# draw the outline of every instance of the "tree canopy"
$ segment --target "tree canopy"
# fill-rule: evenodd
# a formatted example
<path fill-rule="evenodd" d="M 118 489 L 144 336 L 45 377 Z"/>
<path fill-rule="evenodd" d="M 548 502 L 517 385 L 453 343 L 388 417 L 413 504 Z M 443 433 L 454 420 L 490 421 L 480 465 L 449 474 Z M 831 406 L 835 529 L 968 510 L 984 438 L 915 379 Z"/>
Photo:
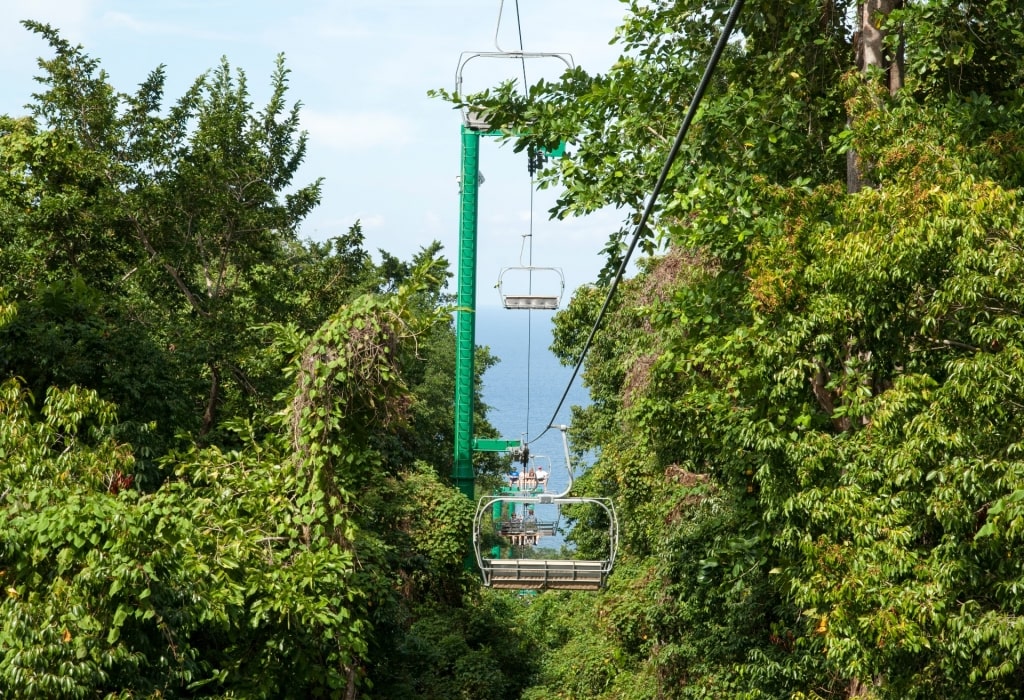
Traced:
<path fill-rule="evenodd" d="M 1018 505 L 1024 498 L 1019 456 L 1021 387 L 1021 55 L 1020 10 L 1007 2 L 803 0 L 747 4 L 647 229 L 636 232 L 650 256 L 619 290 L 587 356 L 584 375 L 594 403 L 573 415 L 578 448 L 600 454 L 583 487 L 616 498 L 624 540 L 619 565 L 606 595 L 553 612 L 545 662 L 529 697 L 789 697 L 966 698 L 1015 696 L 1022 683 Z M 510 84 L 454 99 L 486 112 L 523 150 L 566 138 L 570 153 L 544 170 L 543 185 L 564 188 L 552 215 L 571 217 L 611 205 L 623 210 L 623 226 L 608 239 L 609 277 L 618 264 L 732 2 L 633 2 L 615 37 L 624 54 L 606 74 L 592 76 L 579 67 L 522 95 Z M 576 362 L 608 288 L 581 289 L 559 318 L 554 348 L 568 364 Z M 847 158 L 854 157 L 861 187 L 849 188 Z M 587 523 L 580 521 L 575 537 L 585 543 Z"/>
<path fill-rule="evenodd" d="M 270 77 L 271 97 L 263 107 L 253 105 L 246 76 L 223 61 L 172 102 L 165 97 L 162 66 L 130 94 L 117 91 L 98 61 L 48 26 L 26 22 L 53 52 L 40 62 L 39 89 L 25 118 L 0 117 L 0 576 L 0 696 L 15 698 L 156 697 L 357 697 L 375 686 L 383 693 L 513 698 L 520 657 L 494 654 L 479 635 L 505 608 L 481 598 L 462 565 L 473 507 L 449 483 L 455 345 L 447 292 L 448 266 L 436 241 L 405 262 L 383 251 L 379 265 L 368 254 L 359 222 L 324 243 L 299 239 L 299 225 L 320 199 L 320 182 L 294 183 L 307 149 L 298 106 L 287 104 L 287 67 L 280 56 Z M 459 665 L 435 666 L 434 656 L 443 645 L 460 650 Z M 479 430 L 492 433 L 479 400 Z M 480 348 L 480 372 L 495 361 Z M 466 620 L 462 629 L 440 623 L 454 617 Z"/>

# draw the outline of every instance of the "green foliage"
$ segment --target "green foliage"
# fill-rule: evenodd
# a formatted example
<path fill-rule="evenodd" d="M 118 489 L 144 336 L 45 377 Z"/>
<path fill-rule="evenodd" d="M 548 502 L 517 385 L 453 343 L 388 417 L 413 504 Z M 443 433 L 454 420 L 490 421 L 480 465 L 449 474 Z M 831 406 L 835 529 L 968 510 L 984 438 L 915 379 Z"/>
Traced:
<path fill-rule="evenodd" d="M 509 594 L 481 591 L 465 598 L 459 606 L 443 607 L 427 603 L 416 608 L 390 650 L 382 651 L 374 684 L 375 694 L 379 697 L 451 698 L 509 700 L 519 697 L 536 663 L 537 649 L 532 643 L 534 629 L 522 627 L 515 619 L 521 612 L 519 603 Z"/>
<path fill-rule="evenodd" d="M 235 427 L 237 450 L 191 446 L 163 458 L 173 477 L 148 494 L 133 485 L 133 450 L 112 438 L 116 409 L 91 391 L 51 389 L 37 418 L 27 391 L 15 380 L 3 384 L 4 519 L 0 522 L 0 564 L 6 596 L 0 606 L 0 691 L 12 697 L 85 697 L 100 693 L 239 695 L 247 697 L 339 697 L 368 674 L 369 649 L 395 646 L 395 640 L 374 633 L 373 624 L 393 625 L 429 600 L 461 602 L 463 542 L 467 541 L 472 507 L 425 465 L 384 480 L 377 443 L 410 404 L 400 370 L 417 334 L 438 321 L 412 303 L 441 263 L 420 267 L 390 297 L 362 296 L 338 312 L 312 337 L 290 336 L 300 346 L 293 362 L 294 388 L 272 431 L 239 422 Z M 468 667 L 455 676 L 468 684 L 479 669 Z M 480 650 L 476 664 L 495 663 L 492 653 Z"/>
<path fill-rule="evenodd" d="M 1019 573 L 1000 548 L 988 549 L 985 512 L 1000 497 L 1007 499 L 1020 487 L 1015 406 L 1020 397 L 1018 253 L 1019 214 L 1016 193 L 973 175 L 974 164 L 953 160 L 954 148 L 914 154 L 899 140 L 881 153 L 883 191 L 833 204 L 832 228 L 810 221 L 795 232 L 809 256 L 789 298 L 765 319 L 786 336 L 786 346 L 759 338 L 773 358 L 776 375 L 813 375 L 823 382 L 817 401 L 833 425 L 812 421 L 803 427 L 774 407 L 764 416 L 784 431 L 777 441 L 796 479 L 780 490 L 781 474 L 764 473 L 766 515 L 785 524 L 778 539 L 799 563 L 786 571 L 796 601 L 829 623 L 823 635 L 829 657 L 849 676 L 885 678 L 877 693 L 886 697 L 980 697 L 976 684 L 985 679 L 985 697 L 1001 697 L 1021 681 L 1013 617 L 1020 601 L 1014 592 Z M 925 142 L 934 144 L 950 115 L 914 110 Z M 984 162 L 993 152 L 981 146 L 970 158 Z M 975 630 L 987 629 L 982 643 Z"/>
<path fill-rule="evenodd" d="M 44 396 L 49 387 L 91 387 L 107 400 L 118 406 L 120 415 L 126 417 L 115 426 L 118 438 L 134 444 L 140 461 L 136 464 L 136 477 L 152 487 L 158 478 L 152 457 L 167 450 L 173 428 L 188 426 L 192 407 L 178 392 L 178 366 L 175 354 L 166 352 L 160 345 L 160 339 L 132 320 L 113 298 L 87 286 L 81 277 L 75 276 L 67 283 L 58 281 L 37 289 L 32 297 L 18 304 L 18 314 L 11 322 L 0 327 L 0 343 L 5 349 L 0 358 L 0 376 L 19 376 L 34 396 Z"/>
<path fill-rule="evenodd" d="M 975 110 L 932 109 L 905 102 L 872 117 L 873 137 L 865 142 L 880 188 L 845 198 L 829 185 L 814 189 L 765 187 L 749 195 L 765 213 L 745 247 L 742 277 L 725 251 L 671 252 L 626 285 L 603 338 L 588 359 L 587 379 L 601 402 L 586 410 L 603 416 L 600 457 L 587 480 L 601 492 L 616 494 L 624 533 L 624 565 L 603 604 L 625 633 L 614 650 L 640 652 L 615 675 L 647 698 L 675 686 L 673 697 L 828 695 L 862 688 L 876 697 L 1007 697 L 1020 683 L 1018 615 L 1020 570 L 1012 556 L 1021 497 L 1018 412 L 1024 374 L 1020 350 L 1020 216 L 1017 193 L 982 175 L 1000 175 L 1017 184 L 1001 159 L 1016 150 L 1016 131 L 969 130 Z M 559 341 L 571 353 L 576 333 L 589 316 L 584 295 L 560 319 Z M 564 670 L 550 687 L 566 692 L 573 682 Z M 616 586 L 630 586 L 631 594 L 616 598 Z M 703 227 L 705 213 L 691 218 L 693 228 Z M 643 647 L 652 638 L 664 647 Z"/>
<path fill-rule="evenodd" d="M 319 509 L 290 468 L 282 440 L 253 441 L 251 430 L 240 436 L 247 448 L 237 452 L 192 449 L 175 457 L 176 478 L 152 494 L 143 494 L 132 487 L 132 450 L 108 437 L 115 410 L 90 392 L 52 390 L 42 408 L 41 420 L 34 419 L 25 393 L 14 381 L 4 384 L 3 451 L 6 481 L 0 566 L 6 595 L 0 607 L 0 689 L 9 697 L 87 697 L 103 691 L 172 695 L 231 691 L 253 697 L 298 697 L 347 684 L 346 669 L 366 651 L 365 594 L 353 587 L 353 556 L 325 538 L 312 539 L 308 528 L 311 515 Z"/>
<path fill-rule="evenodd" d="M 622 286 L 588 356 L 584 377 L 595 402 L 575 415 L 577 446 L 599 454 L 581 487 L 615 497 L 624 535 L 619 565 L 605 596 L 587 602 L 563 601 L 571 620 L 555 619 L 535 697 L 805 697 L 954 698 L 1015 696 L 1021 684 L 1019 541 L 1021 394 L 1020 186 L 1019 32 L 1005 3 L 912 3 L 890 16 L 891 28 L 907 27 L 908 90 L 892 99 L 852 76 L 845 3 L 766 3 L 744 11 L 741 43 L 729 52 L 673 173 L 650 233 L 668 249 Z M 661 140 L 671 132 L 673 95 L 688 94 L 728 4 L 635 3 L 618 37 L 629 50 L 607 76 L 570 75 L 523 100 L 492 107 L 507 125 L 528 121 L 536 133 L 576 137 L 577 150 L 546 174 L 568 187 L 557 214 L 612 204 L 638 209 Z M 582 289 L 558 319 L 554 348 L 567 363 L 575 361 L 606 292 Z M 851 148 L 861 157 L 874 188 L 847 197 L 841 158 Z M 588 544 L 592 525 L 583 519 L 573 537 Z M 606 251 L 616 264 L 618 239 Z"/>
<path fill-rule="evenodd" d="M 3 633 L 0 642 L 0 687 L 10 697 L 87 697 L 103 691 L 180 694 L 213 684 L 242 689 L 250 685 L 251 646 L 265 647 L 262 673 L 249 695 L 279 696 L 288 685 L 281 680 L 294 672 L 293 683 L 309 676 L 309 688 L 327 680 L 313 673 L 341 655 L 351 657 L 358 649 L 361 622 L 348 620 L 339 639 L 348 640 L 348 648 L 324 655 L 316 626 L 337 626 L 339 608 L 351 606 L 352 599 L 338 598 L 351 574 L 351 558 L 336 550 L 312 549 L 298 538 L 294 482 L 281 467 L 280 443 L 253 444 L 247 454 L 225 454 L 213 449 L 179 455 L 177 479 L 148 496 L 132 488 L 132 451 L 107 436 L 115 410 L 90 392 L 52 390 L 35 421 L 23 390 L 14 382 L 5 383 L 3 447 L 8 478 L 4 498 L 2 567 L 6 596 L 0 608 Z M 287 629 L 288 645 L 279 644 Z"/>
<path fill-rule="evenodd" d="M 154 70 L 133 95 L 116 92 L 98 63 L 46 25 L 25 24 L 47 41 L 56 56 L 40 62 L 43 91 L 33 97 L 30 120 L 3 119 L 0 129 L 5 165 L 0 185 L 5 198 L 2 243 L 5 283 L 15 300 L 45 305 L 44 294 L 76 280 L 102 297 L 95 302 L 125 333 L 151 345 L 151 351 L 123 359 L 123 377 L 99 376 L 94 370 L 70 377 L 39 369 L 33 386 L 74 381 L 99 390 L 133 416 L 122 396 L 143 388 L 132 386 L 132 377 L 149 366 L 168 367 L 191 421 L 176 407 L 143 406 L 146 419 L 160 419 L 164 440 L 180 429 L 210 434 L 221 419 L 250 415 L 254 407 L 264 408 L 282 387 L 267 367 L 252 326 L 285 315 L 302 300 L 279 297 L 283 272 L 314 268 L 317 251 L 295 246 L 295 227 L 319 200 L 319 183 L 296 188 L 292 179 L 305 154 L 305 137 L 298 129 L 298 109 L 286 105 L 287 72 L 280 58 L 271 80 L 272 96 L 262 111 L 253 109 L 244 73 L 233 74 L 227 63 L 197 80 L 185 95 L 167 109 L 163 105 L 164 69 Z M 26 314 L 34 333 L 68 333 L 58 320 Z M 23 363 L 8 370 L 25 376 Z M 325 319 L 322 306 L 313 327 Z M 344 298 L 336 288 L 332 303 Z"/>
<path fill-rule="evenodd" d="M 27 119 L 0 118 L 0 408 L 0 696 L 17 698 L 175 696 L 202 697 L 356 697 L 377 683 L 381 691 L 415 686 L 428 696 L 516 698 L 525 661 L 488 637 L 512 611 L 501 599 L 478 600 L 463 564 L 473 507 L 445 482 L 450 462 L 454 337 L 444 289 L 449 273 L 435 241 L 406 263 L 382 251 L 380 266 L 371 263 L 359 224 L 324 244 L 296 240 L 296 228 L 319 198 L 319 183 L 297 187 L 292 178 L 307 148 L 296 108 L 286 106 L 287 71 L 280 58 L 271 79 L 272 96 L 261 110 L 252 105 L 245 76 L 224 62 L 166 107 L 160 67 L 132 95 L 116 92 L 98 63 L 47 26 L 28 23 L 51 47 Z M 481 348 L 475 389 L 493 358 Z M 459 656 L 444 668 L 433 662 L 444 648 Z M 476 421 L 483 435 L 491 432 L 481 403 Z"/>
<path fill-rule="evenodd" d="M 959 94 L 988 94 L 1000 99 L 1020 100 L 1014 87 L 1020 85 L 1024 63 L 1017 48 L 1024 42 L 1017 6 L 1007 0 L 970 1 L 966 2 L 911 2 L 904 8 L 894 11 L 890 19 L 892 25 L 906 27 L 908 43 L 916 47 L 915 60 L 909 68 L 914 74 L 915 91 L 942 96 L 948 92 Z"/>
<path fill-rule="evenodd" d="M 523 614 L 524 624 L 535 631 L 541 664 L 533 686 L 523 693 L 522 698 L 572 697 L 610 697 L 606 693 L 623 667 L 621 654 L 616 648 L 614 631 L 599 602 L 590 596 L 579 596 L 561 592 L 541 595 L 527 606 Z"/>

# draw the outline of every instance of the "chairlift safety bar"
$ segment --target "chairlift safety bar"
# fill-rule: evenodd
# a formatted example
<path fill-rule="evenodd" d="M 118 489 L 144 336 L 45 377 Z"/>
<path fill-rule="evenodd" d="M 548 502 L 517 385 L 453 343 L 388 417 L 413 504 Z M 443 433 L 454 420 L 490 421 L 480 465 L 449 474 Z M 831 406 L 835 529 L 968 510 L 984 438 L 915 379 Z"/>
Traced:
<path fill-rule="evenodd" d="M 501 296 L 504 308 L 509 309 L 532 310 L 555 310 L 559 308 L 565 287 L 564 275 L 561 268 L 536 266 L 511 266 L 503 268 L 500 272 L 496 286 Z M 507 293 L 503 288 L 505 284 L 505 274 L 514 271 L 527 272 L 532 279 L 533 272 L 554 272 L 558 277 L 559 285 L 557 294 Z"/>
<path fill-rule="evenodd" d="M 574 62 L 571 54 L 562 52 L 494 51 L 463 51 L 460 55 L 455 78 L 455 89 L 456 95 L 462 96 L 463 72 L 466 65 L 475 58 L 531 59 L 540 58 L 552 58 L 562 61 L 568 70 L 574 68 Z M 464 107 L 462 113 L 464 125 L 471 130 L 500 134 L 502 132 L 493 132 L 485 116 Z"/>

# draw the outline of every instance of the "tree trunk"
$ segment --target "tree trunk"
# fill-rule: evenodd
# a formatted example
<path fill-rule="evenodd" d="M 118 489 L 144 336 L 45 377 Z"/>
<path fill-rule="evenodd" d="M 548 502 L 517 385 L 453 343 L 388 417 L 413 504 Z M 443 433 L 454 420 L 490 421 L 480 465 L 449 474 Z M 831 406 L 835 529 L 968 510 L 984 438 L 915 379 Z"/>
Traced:
<path fill-rule="evenodd" d="M 218 367 L 212 363 L 208 363 L 211 374 L 211 385 L 205 410 L 203 416 L 199 434 L 201 437 L 207 435 L 211 430 L 215 422 L 216 410 L 219 399 L 219 395 L 220 373 Z"/>
<path fill-rule="evenodd" d="M 894 52 L 884 45 L 888 32 L 881 28 L 889 14 L 893 11 L 904 8 L 904 0 L 863 0 L 860 17 L 860 32 L 862 47 L 862 60 L 861 71 L 866 72 L 871 66 L 882 70 L 886 76 L 890 96 L 903 87 L 904 79 L 904 40 L 901 33 L 896 51 Z"/>
<path fill-rule="evenodd" d="M 904 39 L 901 31 L 895 53 L 884 44 L 888 33 L 881 28 L 887 17 L 893 10 L 900 9 L 904 6 L 904 0 L 861 0 L 859 7 L 859 29 L 855 33 L 853 42 L 856 54 L 856 63 L 861 72 L 865 74 L 876 69 L 881 71 L 885 76 L 889 94 L 893 95 L 903 87 L 905 70 L 904 61 Z M 847 154 L 847 184 L 849 193 L 856 193 L 865 186 L 872 186 L 864 177 L 864 168 L 856 151 L 850 150 Z M 851 129 L 853 124 L 851 119 L 847 125 Z"/>
<path fill-rule="evenodd" d="M 869 72 L 882 70 L 891 97 L 904 86 L 904 37 L 901 30 L 895 53 L 884 44 L 888 33 L 881 28 L 890 13 L 904 6 L 904 0 L 860 0 L 859 29 L 855 34 L 854 39 L 857 66 L 867 80 Z M 856 193 L 866 186 L 872 186 L 871 181 L 864 176 L 864 165 L 857 152 L 852 149 L 847 153 L 847 184 L 849 193 Z M 846 698 L 866 697 L 869 693 L 872 682 L 853 677 L 847 688 Z M 853 119 L 848 119 L 847 128 L 853 128 Z"/>
<path fill-rule="evenodd" d="M 356 667 L 352 666 L 347 669 L 347 683 L 345 695 L 345 700 L 358 700 L 359 695 L 356 683 Z"/>

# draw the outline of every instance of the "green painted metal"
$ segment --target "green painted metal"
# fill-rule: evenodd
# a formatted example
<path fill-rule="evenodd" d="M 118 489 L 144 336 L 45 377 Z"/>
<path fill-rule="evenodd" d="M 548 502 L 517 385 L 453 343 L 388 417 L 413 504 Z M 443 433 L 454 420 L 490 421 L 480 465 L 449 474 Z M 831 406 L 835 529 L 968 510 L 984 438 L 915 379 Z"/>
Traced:
<path fill-rule="evenodd" d="M 458 263 L 456 337 L 454 455 L 452 476 L 455 486 L 470 499 L 474 499 L 473 434 L 473 395 L 475 336 L 475 309 L 476 285 L 480 133 L 462 125 L 459 259 Z"/>
<path fill-rule="evenodd" d="M 521 446 L 521 440 L 507 440 L 479 438 L 474 438 L 473 443 L 473 450 L 481 452 L 503 452 L 513 448 Z"/>
<path fill-rule="evenodd" d="M 474 129 L 475 132 L 483 136 L 499 137 L 499 138 L 511 136 L 521 136 L 531 134 L 530 130 L 518 130 L 512 131 L 501 129 L 486 130 Z M 545 148 L 541 150 L 545 156 L 552 159 L 559 158 L 565 155 L 566 151 L 567 143 L 564 139 L 561 139 L 556 147 L 549 149 Z"/>

